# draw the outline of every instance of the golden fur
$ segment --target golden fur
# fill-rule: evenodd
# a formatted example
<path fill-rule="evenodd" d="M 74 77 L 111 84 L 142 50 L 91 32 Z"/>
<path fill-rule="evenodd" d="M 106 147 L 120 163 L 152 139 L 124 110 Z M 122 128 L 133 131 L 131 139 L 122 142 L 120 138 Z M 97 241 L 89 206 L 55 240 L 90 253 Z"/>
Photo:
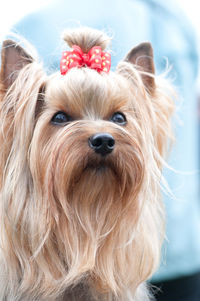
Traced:
<path fill-rule="evenodd" d="M 171 134 L 170 118 L 173 111 L 173 104 L 166 83 L 162 86 L 155 74 L 150 74 L 141 66 L 137 66 L 126 60 L 120 63 L 115 71 L 108 74 L 98 72 L 88 68 L 73 68 L 64 77 L 58 73 L 47 76 L 38 62 L 24 59 L 23 66 L 14 76 L 12 84 L 4 85 L 5 77 L 1 75 L 0 140 L 0 244 L 0 297 L 5 301 L 95 300 L 102 301 L 146 301 L 150 298 L 144 282 L 150 277 L 159 264 L 160 252 L 164 234 L 164 216 L 162 203 L 160 197 L 161 170 Z M 104 49 L 109 39 L 100 32 L 87 29 L 64 33 L 69 46 L 75 43 L 87 51 L 92 47 L 98 45 Z M 95 153 L 88 145 L 88 138 L 95 134 L 103 132 L 110 133 L 116 140 L 114 152 L 104 157 Z M 61 126 L 54 125 L 51 121 L 55 113 L 62 111 L 73 117 L 73 121 Z M 109 121 L 114 112 L 123 112 L 128 123 L 124 126 Z M 143 75 L 151 77 L 155 84 L 153 91 L 148 87 Z M 1 74 L 7 63 L 4 56 Z"/>

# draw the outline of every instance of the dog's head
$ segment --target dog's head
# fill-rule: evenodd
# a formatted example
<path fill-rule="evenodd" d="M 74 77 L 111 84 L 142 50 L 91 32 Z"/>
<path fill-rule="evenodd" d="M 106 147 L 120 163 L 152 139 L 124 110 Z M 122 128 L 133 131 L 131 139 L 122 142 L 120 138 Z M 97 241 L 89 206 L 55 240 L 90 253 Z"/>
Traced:
<path fill-rule="evenodd" d="M 160 182 L 163 157 L 167 144 L 167 139 L 171 133 L 169 120 L 173 106 L 171 101 L 162 91 L 157 83 L 154 71 L 153 52 L 150 43 L 143 43 L 131 50 L 124 61 L 120 62 L 115 72 L 104 73 L 84 66 L 71 68 L 64 76 L 58 73 L 47 76 L 37 62 L 22 48 L 12 41 L 5 41 L 2 50 L 1 85 L 1 152 L 0 156 L 1 196 L 1 216 L 5 231 L 1 242 L 5 257 L 16 271 L 13 277 L 19 277 L 21 285 L 16 293 L 32 292 L 33 296 L 54 296 L 69 287 L 82 281 L 86 282 L 102 293 L 112 293 L 122 296 L 128 288 L 134 291 L 140 283 L 149 277 L 157 265 L 162 237 L 162 206 L 160 202 Z M 109 39 L 100 32 L 86 29 L 65 33 L 65 39 L 70 46 L 76 44 L 85 52 L 98 45 L 104 50 Z"/>

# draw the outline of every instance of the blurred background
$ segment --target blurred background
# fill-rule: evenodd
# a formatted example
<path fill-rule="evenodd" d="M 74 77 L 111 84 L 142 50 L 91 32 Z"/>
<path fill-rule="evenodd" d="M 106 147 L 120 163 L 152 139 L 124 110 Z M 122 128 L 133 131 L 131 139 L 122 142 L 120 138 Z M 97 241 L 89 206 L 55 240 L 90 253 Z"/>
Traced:
<path fill-rule="evenodd" d="M 51 1 L 52 0 L 29 0 L 31 1 L 21 0 L 16 1 L 14 0 L 5 0 L 7 1 L 2 1 L 2 6 L 0 12 L 0 39 L 4 35 L 11 26 L 18 21 L 24 16 L 27 14 L 40 8 Z M 177 0 L 177 2 L 184 11 L 186 15 L 191 21 L 194 27 L 199 38 L 200 38 L 200 20 L 199 1 L 197 0 Z"/>
<path fill-rule="evenodd" d="M 31 1 L 21 0 L 16 1 L 14 0 L 7 0 L 2 2 L 2 6 L 0 12 L 0 40 L 5 35 L 10 28 L 22 18 L 26 15 L 43 7 L 47 4 L 53 0 L 29 0 Z M 177 2 L 186 15 L 190 20 L 193 26 L 199 41 L 200 41 L 200 21 L 199 0 L 177 0 Z"/>
<path fill-rule="evenodd" d="M 0 12 L 0 42 L 14 24 L 16 24 L 27 15 L 33 12 L 36 12 L 52 2 L 52 0 L 32 0 L 28 1 L 24 0 L 20 0 L 16 1 L 11 0 L 2 1 L 2 6 Z M 193 27 L 196 37 L 197 45 L 199 53 L 200 51 L 200 22 L 199 1 L 197 0 L 175 0 L 188 19 Z M 198 87 L 200 85 L 200 74 L 197 78 Z M 200 67 L 200 60 L 199 65 Z M 200 70 L 200 68 L 197 69 Z"/>
<path fill-rule="evenodd" d="M 0 41 L 3 37 L 13 25 L 26 15 L 32 12 L 37 11 L 53 0 L 29 0 L 31 1 L 21 0 L 16 1 L 14 0 L 7 0 L 2 2 L 2 6 L 0 12 Z M 177 0 L 177 2 L 181 8 L 184 12 L 186 17 L 190 20 L 191 23 L 194 28 L 197 37 L 199 51 L 200 49 L 200 21 L 199 0 Z"/>
<path fill-rule="evenodd" d="M 180 123 L 174 122 L 176 141 L 168 164 L 179 172 L 175 172 L 166 169 L 165 174 L 170 187 L 175 196 L 175 200 L 166 195 L 164 199 L 167 215 L 167 239 L 163 248 L 162 266 L 150 281 L 162 290 L 157 295 L 157 301 L 200 301 L 200 180 L 199 176 L 200 164 L 200 141 L 199 137 L 200 119 L 200 106 L 197 101 L 200 94 L 199 58 L 200 50 L 200 21 L 199 0 L 170 0 L 166 1 L 156 0 L 93 0 L 76 1 L 62 0 L 41 0 L 27 1 L 21 0 L 15 1 L 7 0 L 2 2 L 0 13 L 0 41 L 8 33 L 10 29 L 15 30 L 31 42 L 37 49 L 41 58 L 50 70 L 58 69 L 61 52 L 61 45 L 59 37 L 60 32 L 66 27 L 84 25 L 94 27 L 100 30 L 104 29 L 114 35 L 112 61 L 113 67 L 135 45 L 148 39 L 152 44 L 154 49 L 156 69 L 159 73 L 166 70 L 166 57 L 172 67 L 171 78 L 178 91 L 181 100 L 178 106 L 177 113 Z"/>

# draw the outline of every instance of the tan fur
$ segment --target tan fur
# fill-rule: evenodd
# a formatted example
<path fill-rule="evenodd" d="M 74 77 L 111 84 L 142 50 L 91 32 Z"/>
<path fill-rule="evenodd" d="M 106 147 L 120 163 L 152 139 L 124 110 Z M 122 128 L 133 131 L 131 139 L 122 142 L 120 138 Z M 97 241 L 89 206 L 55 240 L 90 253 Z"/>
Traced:
<path fill-rule="evenodd" d="M 73 68 L 64 77 L 57 73 L 47 77 L 38 62 L 33 62 L 26 65 L 19 73 L 16 79 L 2 98 L 0 113 L 1 126 L 0 137 L 0 252 L 0 296 L 7 301 L 65 300 L 132 301 L 149 301 L 149 295 L 143 283 L 150 277 L 159 264 L 160 252 L 164 234 L 164 215 L 160 194 L 161 170 L 164 163 L 163 157 L 167 148 L 168 139 L 172 137 L 170 119 L 173 109 L 173 104 L 168 92 L 159 83 L 159 79 L 152 74 L 156 83 L 154 93 L 150 95 L 142 80 L 142 73 L 129 62 L 121 62 L 116 71 L 105 74 L 86 68 Z M 112 134 L 116 142 L 114 151 L 104 158 L 94 152 L 88 145 L 88 137 L 101 132 Z M 63 111 L 73 117 L 73 121 L 64 126 L 56 126 L 51 123 L 52 116 L 59 111 Z M 122 126 L 110 121 L 111 116 L 116 112 L 123 112 L 127 119 L 127 124 Z M 83 39 L 85 48 L 94 46 L 87 31 Z M 81 35 L 71 34 L 64 37 L 70 43 L 70 35 L 75 35 L 76 43 Z M 103 39 L 95 32 L 97 41 Z"/>

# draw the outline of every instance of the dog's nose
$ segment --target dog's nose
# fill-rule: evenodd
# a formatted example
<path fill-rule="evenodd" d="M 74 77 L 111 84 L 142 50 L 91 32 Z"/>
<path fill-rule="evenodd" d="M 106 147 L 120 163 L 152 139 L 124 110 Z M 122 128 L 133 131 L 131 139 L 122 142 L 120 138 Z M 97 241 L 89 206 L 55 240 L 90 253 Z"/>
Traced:
<path fill-rule="evenodd" d="M 115 144 L 115 141 L 112 135 L 107 133 L 99 133 L 90 137 L 88 141 L 89 142 L 89 146 L 97 153 L 102 155 L 103 156 L 104 156 L 112 152 L 114 148 Z"/>

